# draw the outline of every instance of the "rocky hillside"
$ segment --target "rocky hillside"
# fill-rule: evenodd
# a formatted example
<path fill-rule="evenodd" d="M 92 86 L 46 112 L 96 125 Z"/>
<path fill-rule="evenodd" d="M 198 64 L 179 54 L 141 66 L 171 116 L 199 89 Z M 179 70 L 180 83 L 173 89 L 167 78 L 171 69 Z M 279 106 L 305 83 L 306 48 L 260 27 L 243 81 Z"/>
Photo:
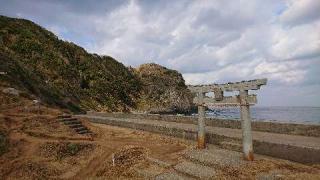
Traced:
<path fill-rule="evenodd" d="M 137 69 L 137 72 L 132 71 L 111 57 L 88 53 L 86 50 L 70 42 L 62 41 L 52 33 L 28 20 L 11 18 L 0 16 L 0 86 L 5 87 L 11 87 L 24 92 L 30 96 L 30 98 L 41 100 L 43 103 L 69 109 L 75 112 L 79 112 L 87 110 L 106 111 L 129 111 L 140 107 L 144 110 L 158 111 L 156 110 L 166 111 L 174 109 L 186 109 L 189 102 L 185 96 L 186 88 L 182 76 L 178 72 L 165 69 L 155 65 L 144 65 Z"/>
<path fill-rule="evenodd" d="M 171 112 L 180 113 L 184 113 L 190 110 L 192 100 L 190 92 L 188 91 L 183 78 L 181 74 L 175 70 L 171 70 L 156 64 L 144 64 L 133 70 L 137 76 L 138 76 L 142 83 L 142 92 L 137 104 L 138 109 L 142 111 L 158 113 L 173 113 Z"/>
<path fill-rule="evenodd" d="M 111 57 L 87 53 L 84 49 L 72 43 L 60 40 L 52 33 L 28 20 L 17 19 L 0 16 L 0 72 L 6 73 L 0 75 L 2 85 L 10 86 L 22 90 L 27 91 L 47 103 L 70 109 L 74 111 L 80 111 L 80 109 L 86 109 L 113 111 L 124 111 L 134 106 L 134 101 L 140 91 L 139 82 L 131 72 L 122 64 L 118 62 Z"/>

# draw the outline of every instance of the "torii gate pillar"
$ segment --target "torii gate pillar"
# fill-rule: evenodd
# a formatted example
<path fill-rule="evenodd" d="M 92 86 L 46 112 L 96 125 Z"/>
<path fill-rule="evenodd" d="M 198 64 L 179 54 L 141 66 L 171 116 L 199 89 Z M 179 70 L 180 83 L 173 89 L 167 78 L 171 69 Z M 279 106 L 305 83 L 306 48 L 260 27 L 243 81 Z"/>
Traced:
<path fill-rule="evenodd" d="M 198 148 L 200 149 L 204 149 L 206 147 L 205 136 L 205 107 L 203 103 L 203 101 L 204 93 L 199 93 L 198 96 L 200 100 L 202 103 L 198 105 L 198 137 Z"/>
<path fill-rule="evenodd" d="M 198 123 L 198 148 L 200 149 L 204 149 L 206 147 L 205 136 L 205 106 L 200 105 L 199 107 L 198 105 L 198 112 L 199 116 Z"/>
<path fill-rule="evenodd" d="M 249 107 L 250 108 L 248 101 L 247 103 L 248 90 L 243 90 L 239 92 L 240 100 L 240 110 L 242 134 L 243 148 L 243 155 L 245 160 L 247 160 L 252 161 L 254 158 L 252 139 L 251 122 L 250 111 Z"/>

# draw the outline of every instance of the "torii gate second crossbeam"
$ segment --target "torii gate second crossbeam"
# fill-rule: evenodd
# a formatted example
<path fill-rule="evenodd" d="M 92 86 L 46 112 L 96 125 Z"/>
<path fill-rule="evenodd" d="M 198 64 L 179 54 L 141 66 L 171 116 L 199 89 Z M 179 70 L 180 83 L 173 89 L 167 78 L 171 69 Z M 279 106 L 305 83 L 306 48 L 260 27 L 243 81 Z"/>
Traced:
<path fill-rule="evenodd" d="M 248 92 L 250 90 L 259 90 L 261 85 L 267 85 L 267 79 L 255 79 L 257 80 L 244 81 L 232 83 L 204 85 L 188 86 L 188 88 L 192 93 L 196 93 L 198 95 L 194 98 L 193 102 L 198 105 L 198 116 L 199 114 L 198 123 L 198 148 L 202 149 L 205 148 L 205 106 L 213 105 L 214 106 L 240 106 L 241 120 L 242 136 L 244 159 L 252 161 L 254 158 L 253 154 L 252 135 L 251 127 L 250 106 L 256 104 L 257 100 L 256 95 L 249 95 Z M 236 96 L 224 97 L 224 91 L 230 92 L 235 91 L 239 91 L 239 95 Z M 215 97 L 209 97 L 204 94 L 211 92 L 213 92 Z"/>

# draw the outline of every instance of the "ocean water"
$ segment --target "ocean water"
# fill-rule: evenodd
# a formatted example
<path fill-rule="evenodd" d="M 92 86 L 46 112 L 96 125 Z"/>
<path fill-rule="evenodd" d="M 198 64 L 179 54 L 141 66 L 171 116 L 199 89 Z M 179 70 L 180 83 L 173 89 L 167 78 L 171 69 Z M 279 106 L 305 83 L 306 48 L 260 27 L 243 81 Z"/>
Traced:
<path fill-rule="evenodd" d="M 320 107 L 284 107 L 280 106 L 268 107 L 250 106 L 250 110 L 253 121 L 266 121 L 279 122 L 288 123 L 309 124 L 313 124 L 320 125 Z M 240 108 L 232 107 L 226 108 L 218 108 L 210 109 L 206 112 L 206 116 L 218 118 L 223 119 L 231 119 L 240 120 Z"/>

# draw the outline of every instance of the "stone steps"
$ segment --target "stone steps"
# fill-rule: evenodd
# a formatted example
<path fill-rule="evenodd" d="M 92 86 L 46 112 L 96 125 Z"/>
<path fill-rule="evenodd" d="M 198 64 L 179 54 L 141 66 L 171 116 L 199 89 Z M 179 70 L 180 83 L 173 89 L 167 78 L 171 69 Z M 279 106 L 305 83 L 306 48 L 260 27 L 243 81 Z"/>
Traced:
<path fill-rule="evenodd" d="M 217 147 L 212 145 L 208 145 L 206 149 L 198 149 L 194 148 L 185 150 L 182 154 L 183 156 L 183 161 L 174 166 L 174 170 L 179 174 L 183 174 L 189 177 L 200 179 L 214 179 L 219 177 L 216 174 L 216 169 L 226 168 L 242 166 L 248 162 L 242 159 L 242 153 L 223 149 Z"/>
<path fill-rule="evenodd" d="M 60 115 L 57 117 L 57 121 L 61 123 L 62 123 L 75 131 L 76 133 L 84 135 L 91 135 L 92 133 L 88 128 L 81 123 L 77 118 L 73 117 L 70 115 Z"/>
<path fill-rule="evenodd" d="M 225 168 L 237 170 L 239 168 L 247 165 L 253 162 L 243 160 L 242 153 L 228 150 L 222 149 L 212 145 L 210 145 L 205 149 L 201 150 L 197 149 L 187 149 L 183 154 L 184 159 L 185 161 L 179 164 L 175 168 L 176 170 L 194 177 L 198 179 L 219 179 L 219 175 L 215 175 L 215 172 L 218 172 Z M 259 172 L 255 175 L 255 179 L 278 179 L 274 177 L 278 176 L 277 175 L 281 176 L 281 172 L 277 171 L 273 171 L 265 172 L 261 171 L 263 172 Z M 256 159 L 264 159 L 260 156 L 256 156 Z"/>
<path fill-rule="evenodd" d="M 79 131 L 76 133 L 84 135 L 85 134 L 91 135 L 93 133 L 89 130 L 81 130 L 83 131 Z"/>
<path fill-rule="evenodd" d="M 215 168 L 213 168 L 196 163 L 188 161 L 183 161 L 175 166 L 174 169 L 178 172 L 195 178 L 206 179 L 210 179 L 214 178 L 216 173 L 214 169 Z"/>
<path fill-rule="evenodd" d="M 145 159 L 149 162 L 157 165 L 164 168 L 168 168 L 172 166 L 173 165 L 167 162 L 163 161 L 161 161 L 161 160 L 150 157 L 148 157 Z"/>
<path fill-rule="evenodd" d="M 69 126 L 70 125 L 74 125 L 81 124 L 81 122 L 77 120 L 72 120 L 74 121 L 67 121 L 62 123 Z"/>
<path fill-rule="evenodd" d="M 205 179 L 212 179 L 219 178 L 217 174 L 217 169 L 225 168 L 226 167 L 231 168 L 236 168 L 244 165 L 249 162 L 243 160 L 241 152 L 237 152 L 221 149 L 213 145 L 209 145 L 206 149 L 202 150 L 196 149 L 188 149 L 183 152 L 181 161 L 177 164 L 173 164 L 151 157 L 147 157 L 146 159 L 150 164 L 146 166 L 140 167 L 135 167 L 134 171 L 145 179 L 168 180 L 182 180 Z"/>
<path fill-rule="evenodd" d="M 144 168 L 138 167 L 134 168 L 135 172 L 140 176 L 141 176 L 145 179 L 153 179 L 160 174 L 163 173 L 164 169 L 165 168 L 158 167 L 158 166 L 154 164 L 151 164 L 147 167 L 142 167 Z"/>
<path fill-rule="evenodd" d="M 206 166 L 215 167 L 219 166 L 220 167 L 238 167 L 242 165 L 247 163 L 247 161 L 243 160 L 242 155 L 242 153 L 223 149 L 216 148 L 212 146 L 209 148 L 201 150 L 197 149 L 186 150 L 183 154 L 183 156 L 186 160 Z"/>
<path fill-rule="evenodd" d="M 57 120 L 60 122 L 66 122 L 73 121 L 77 120 L 77 118 L 67 117 L 65 118 L 58 118 Z"/>
<path fill-rule="evenodd" d="M 80 131 L 87 130 L 88 130 L 85 126 L 81 126 L 83 127 L 73 128 L 73 129 L 78 132 Z M 70 127 L 70 126 L 69 125 L 69 127 Z"/>
<path fill-rule="evenodd" d="M 205 149 L 201 150 L 197 149 L 188 149 L 184 151 L 181 161 L 177 164 L 174 165 L 164 161 L 155 158 L 147 157 L 146 160 L 151 163 L 147 165 L 143 165 L 143 167 L 135 167 L 134 170 L 144 179 L 167 180 L 183 180 L 206 179 L 219 179 L 219 173 L 221 173 L 221 169 L 228 168 L 237 169 L 241 166 L 246 165 L 246 163 L 252 163 L 242 159 L 242 153 L 223 149 L 210 145 Z M 256 179 L 274 179 L 271 177 L 275 177 L 275 173 L 271 171 L 272 172 L 260 172 L 255 175 Z M 262 157 L 258 156 L 257 158 L 259 159 Z M 275 172 L 280 174 L 282 173 Z"/>
<path fill-rule="evenodd" d="M 57 118 L 60 119 L 61 118 L 62 119 L 67 118 L 71 118 L 72 116 L 68 114 L 64 114 L 62 115 L 58 115 Z"/>
<path fill-rule="evenodd" d="M 83 127 L 84 126 L 80 123 L 78 124 L 72 124 L 68 125 L 69 127 L 74 129 L 75 128 Z"/>

